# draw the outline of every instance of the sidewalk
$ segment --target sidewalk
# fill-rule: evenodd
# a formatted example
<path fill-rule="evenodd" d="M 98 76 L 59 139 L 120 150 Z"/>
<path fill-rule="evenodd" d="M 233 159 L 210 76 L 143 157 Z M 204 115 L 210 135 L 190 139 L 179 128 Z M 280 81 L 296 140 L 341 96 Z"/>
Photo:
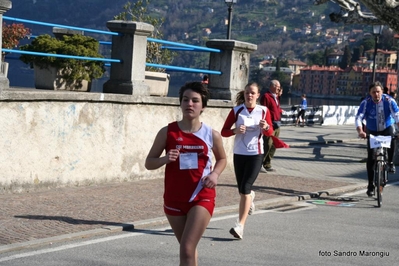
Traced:
<path fill-rule="evenodd" d="M 1 208 L 0 217 L 0 253 L 41 245 L 49 245 L 55 242 L 88 237 L 115 231 L 136 229 L 166 224 L 162 206 L 163 180 L 160 176 L 158 179 L 106 184 L 84 187 L 71 187 L 28 193 L 0 195 Z M 344 126 L 282 127 L 280 138 L 290 145 L 291 149 L 278 149 L 273 165 L 277 172 L 260 174 L 255 184 L 256 197 L 255 202 L 258 209 L 285 204 L 289 202 L 308 199 L 312 193 L 326 192 L 336 194 L 365 188 L 365 165 L 358 162 L 365 155 L 361 152 L 365 143 L 357 139 L 354 125 Z M 234 174 L 224 171 L 218 183 L 215 215 L 226 213 L 238 213 L 238 198 Z M 327 143 L 347 143 L 354 146 L 347 149 L 339 149 L 319 148 Z M 352 152 L 356 146 L 357 152 Z"/>

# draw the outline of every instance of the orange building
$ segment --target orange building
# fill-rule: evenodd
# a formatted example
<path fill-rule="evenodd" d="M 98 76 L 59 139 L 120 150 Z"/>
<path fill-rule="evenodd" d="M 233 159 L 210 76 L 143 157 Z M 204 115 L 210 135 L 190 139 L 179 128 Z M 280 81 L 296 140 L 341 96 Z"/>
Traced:
<path fill-rule="evenodd" d="M 345 96 L 363 96 L 367 94 L 369 85 L 372 83 L 373 77 L 373 73 L 372 69 L 358 66 L 348 67 L 347 69 L 343 70 L 335 66 L 325 67 L 327 66 L 309 66 L 301 69 L 300 74 L 299 86 L 296 91 L 299 93 L 305 93 L 310 96 L 315 95 L 332 96 L 336 95 Z M 380 81 L 385 86 L 389 89 L 389 92 L 397 92 L 398 86 L 398 75 L 396 70 L 385 67 L 385 68 L 376 68 L 376 81 Z"/>
<path fill-rule="evenodd" d="M 336 87 L 337 77 L 343 70 L 336 66 L 309 66 L 301 69 L 300 72 L 299 93 L 304 93 L 310 95 L 322 95 L 329 96 L 336 95 L 337 85 Z"/>

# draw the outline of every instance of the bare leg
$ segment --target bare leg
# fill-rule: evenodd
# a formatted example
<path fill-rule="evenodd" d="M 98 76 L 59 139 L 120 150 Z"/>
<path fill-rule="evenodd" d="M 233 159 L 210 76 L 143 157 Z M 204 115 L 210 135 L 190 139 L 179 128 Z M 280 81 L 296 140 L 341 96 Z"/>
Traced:
<path fill-rule="evenodd" d="M 240 195 L 239 214 L 238 223 L 242 225 L 243 226 L 245 225 L 248 215 L 249 210 L 251 205 L 252 199 L 250 194 L 245 194 L 247 195 L 241 194 Z"/>
<path fill-rule="evenodd" d="M 180 245 L 180 266 L 197 266 L 198 255 L 197 252 L 197 246 L 205 230 L 208 225 L 211 218 L 210 214 L 204 207 L 200 206 L 194 206 L 189 212 L 186 216 L 174 216 L 166 215 L 171 226 Z"/>

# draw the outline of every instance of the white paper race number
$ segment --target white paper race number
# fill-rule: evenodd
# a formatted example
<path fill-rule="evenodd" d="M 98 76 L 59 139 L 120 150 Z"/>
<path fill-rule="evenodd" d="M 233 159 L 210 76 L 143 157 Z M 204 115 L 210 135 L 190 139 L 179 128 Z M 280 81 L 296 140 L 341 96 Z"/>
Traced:
<path fill-rule="evenodd" d="M 390 148 L 392 137 L 390 136 L 375 136 L 371 134 L 370 135 L 370 148 L 376 148 L 381 147 Z"/>

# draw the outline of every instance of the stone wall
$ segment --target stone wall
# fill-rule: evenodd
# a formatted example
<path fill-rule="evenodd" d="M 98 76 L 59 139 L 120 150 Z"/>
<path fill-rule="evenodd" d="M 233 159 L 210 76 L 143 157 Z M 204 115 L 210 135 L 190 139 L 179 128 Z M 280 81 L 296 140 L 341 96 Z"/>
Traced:
<path fill-rule="evenodd" d="M 20 191 L 38 187 L 77 186 L 104 182 L 158 178 L 162 177 L 163 168 L 155 171 L 145 170 L 144 161 L 158 131 L 169 123 L 182 117 L 177 98 L 155 97 L 139 97 L 125 95 L 94 93 L 60 92 L 33 90 L 22 90 L 8 89 L 0 93 L 0 160 L 1 164 L 0 183 L 1 191 Z M 209 104 L 202 116 L 202 121 L 219 131 L 232 106 L 232 102 L 217 100 L 210 100 Z M 226 153 L 232 155 L 233 138 L 224 139 Z M 228 167 L 232 167 L 231 155 Z"/>
<path fill-rule="evenodd" d="M 0 160 L 1 164 L 0 183 L 0 193 L 6 191 L 24 191 L 34 188 L 68 186 L 79 186 L 107 182 L 113 182 L 159 178 L 163 178 L 163 167 L 155 171 L 145 170 L 144 161 L 158 131 L 169 123 L 181 119 L 181 113 L 177 97 L 155 97 L 100 93 L 91 93 L 18 89 L 5 89 L 0 94 Z M 233 103 L 227 100 L 210 100 L 208 106 L 202 116 L 202 121 L 220 131 Z M 354 124 L 353 112 L 357 107 L 331 106 L 320 106 L 317 111 L 322 110 L 322 121 L 329 125 Z M 232 158 L 234 138 L 223 138 L 228 161 L 228 169 L 233 170 Z"/>

